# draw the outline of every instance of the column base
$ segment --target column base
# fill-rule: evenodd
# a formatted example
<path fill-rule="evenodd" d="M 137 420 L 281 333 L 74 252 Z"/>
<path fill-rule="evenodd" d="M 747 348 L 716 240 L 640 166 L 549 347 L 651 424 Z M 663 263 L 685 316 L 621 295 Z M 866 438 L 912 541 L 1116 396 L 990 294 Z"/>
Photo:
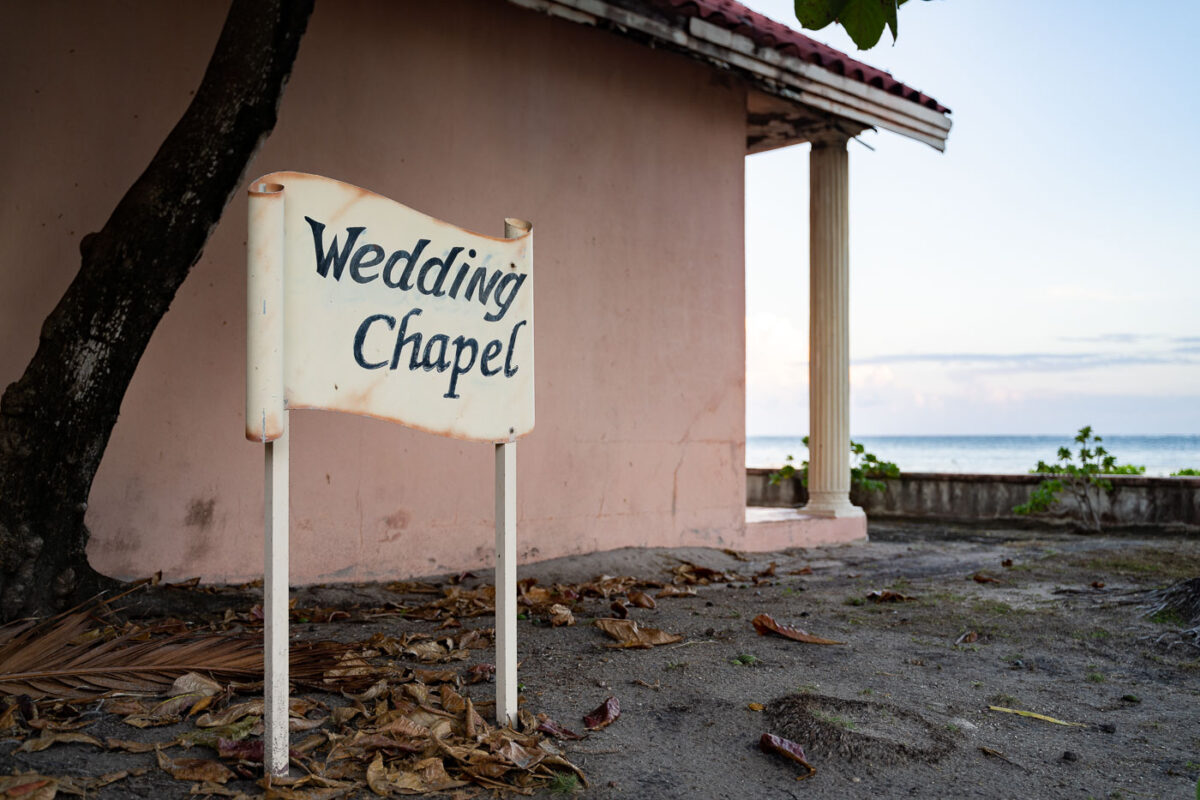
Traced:
<path fill-rule="evenodd" d="M 839 492 L 830 493 L 812 493 L 809 498 L 808 503 L 800 509 L 801 513 L 813 516 L 838 519 L 866 517 L 863 509 L 852 504 L 847 495 Z"/>

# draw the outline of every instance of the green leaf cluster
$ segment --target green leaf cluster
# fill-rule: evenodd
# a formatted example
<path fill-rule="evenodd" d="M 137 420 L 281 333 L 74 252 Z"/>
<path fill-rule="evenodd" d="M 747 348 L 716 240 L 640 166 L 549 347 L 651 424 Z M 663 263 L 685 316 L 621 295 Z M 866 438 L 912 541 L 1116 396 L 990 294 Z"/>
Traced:
<path fill-rule="evenodd" d="M 796 18 L 805 29 L 819 30 L 835 22 L 841 24 L 859 49 L 864 51 L 874 46 L 879 40 L 885 27 L 889 29 L 894 42 L 898 34 L 897 11 L 907 0 L 793 0 Z"/>
<path fill-rule="evenodd" d="M 1200 477 L 1200 469 L 1192 468 L 1184 468 L 1170 474 L 1171 477 Z"/>
<path fill-rule="evenodd" d="M 1098 505 L 1099 493 L 1112 493 L 1113 483 L 1105 476 L 1120 475 L 1140 475 L 1145 473 L 1145 467 L 1128 464 L 1116 464 L 1116 458 L 1103 447 L 1101 435 L 1093 435 L 1092 426 L 1083 426 L 1073 440 L 1079 446 L 1076 452 L 1067 447 L 1059 447 L 1056 462 L 1050 463 L 1040 460 L 1031 473 L 1046 476 L 1035 489 L 1026 503 L 1013 507 L 1016 514 L 1032 514 L 1046 512 L 1059 502 L 1063 492 L 1068 492 L 1077 499 L 1080 514 L 1085 522 L 1097 532 L 1101 527 Z"/>
<path fill-rule="evenodd" d="M 863 491 L 874 492 L 886 490 L 885 479 L 900 477 L 900 470 L 895 463 L 882 460 L 875 455 L 865 451 L 865 445 L 850 440 L 851 462 L 851 486 Z M 768 475 L 769 483 L 774 486 L 799 474 L 802 485 L 808 487 L 808 471 L 809 463 L 807 459 L 796 466 L 792 455 L 787 455 L 784 466 Z M 810 437 L 804 436 L 802 441 L 807 448 Z"/>

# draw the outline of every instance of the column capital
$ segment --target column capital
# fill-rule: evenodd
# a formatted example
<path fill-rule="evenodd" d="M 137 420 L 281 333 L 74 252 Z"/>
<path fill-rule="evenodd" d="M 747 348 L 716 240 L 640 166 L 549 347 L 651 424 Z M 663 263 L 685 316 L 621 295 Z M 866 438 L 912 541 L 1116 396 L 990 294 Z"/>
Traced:
<path fill-rule="evenodd" d="M 810 135 L 809 140 L 813 149 L 838 148 L 845 149 L 849 141 L 852 136 L 838 128 L 829 127 L 821 130 Z"/>

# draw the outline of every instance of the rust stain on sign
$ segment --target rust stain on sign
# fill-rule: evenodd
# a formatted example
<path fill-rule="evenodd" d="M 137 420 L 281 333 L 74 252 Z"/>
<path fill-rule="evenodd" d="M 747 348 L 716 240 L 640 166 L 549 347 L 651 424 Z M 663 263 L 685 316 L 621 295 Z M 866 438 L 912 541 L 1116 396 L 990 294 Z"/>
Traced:
<path fill-rule="evenodd" d="M 367 190 L 315 175 L 280 171 L 256 180 L 251 188 L 248 286 L 247 439 L 265 442 L 282 436 L 285 409 L 335 410 L 388 420 L 437 434 L 476 441 L 506 441 L 527 434 L 534 425 L 532 225 L 524 220 L 505 219 L 505 237 L 478 234 L 433 218 Z"/>

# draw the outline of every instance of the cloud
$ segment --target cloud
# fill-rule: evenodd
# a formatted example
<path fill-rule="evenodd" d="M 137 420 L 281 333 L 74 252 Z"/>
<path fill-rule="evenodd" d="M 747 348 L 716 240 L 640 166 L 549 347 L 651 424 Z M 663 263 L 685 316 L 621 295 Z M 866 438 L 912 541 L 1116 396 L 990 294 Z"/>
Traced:
<path fill-rule="evenodd" d="M 1060 341 L 1070 342 L 1093 343 L 1132 344 L 1160 338 L 1153 335 L 1129 333 L 1106 333 L 1092 336 L 1062 336 L 1058 337 Z"/>
<path fill-rule="evenodd" d="M 1118 366 L 1193 364 L 1198 360 L 1190 353 L 1200 351 L 1199 347 L 1180 347 L 1167 351 L 1132 353 L 1099 352 L 1067 353 L 1028 352 L 1018 353 L 981 353 L 959 352 L 889 354 L 853 359 L 853 365 L 920 363 L 924 362 L 976 367 L 979 371 L 998 372 L 1016 372 L 1073 371 Z"/>

